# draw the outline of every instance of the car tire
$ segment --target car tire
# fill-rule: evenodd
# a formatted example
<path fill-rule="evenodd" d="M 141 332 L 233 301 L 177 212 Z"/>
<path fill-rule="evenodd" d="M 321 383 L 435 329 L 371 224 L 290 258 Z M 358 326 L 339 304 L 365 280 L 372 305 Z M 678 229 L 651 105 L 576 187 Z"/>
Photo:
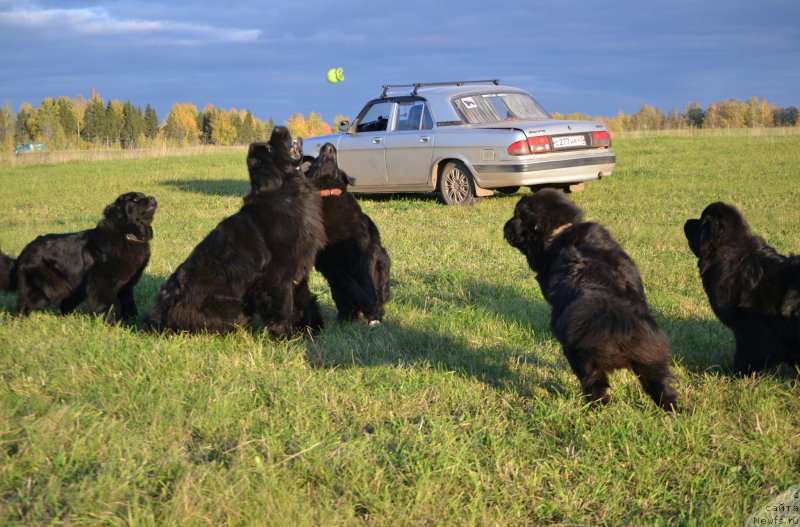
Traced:
<path fill-rule="evenodd" d="M 512 186 L 508 187 L 502 187 L 493 189 L 502 194 L 509 195 L 516 193 L 520 188 L 520 186 Z"/>
<path fill-rule="evenodd" d="M 472 176 L 468 169 L 460 162 L 456 161 L 447 163 L 442 170 L 439 182 L 439 189 L 442 200 L 449 205 L 470 205 L 476 203 L 480 199 L 476 196 L 474 182 Z"/>

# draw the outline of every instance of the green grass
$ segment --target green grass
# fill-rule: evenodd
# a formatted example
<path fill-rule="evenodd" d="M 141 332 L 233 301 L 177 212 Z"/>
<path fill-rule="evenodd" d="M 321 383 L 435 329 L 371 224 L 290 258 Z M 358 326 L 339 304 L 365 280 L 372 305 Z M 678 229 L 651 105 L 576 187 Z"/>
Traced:
<path fill-rule="evenodd" d="M 549 309 L 521 255 L 502 241 L 502 228 L 520 195 L 488 198 L 471 208 L 449 208 L 426 196 L 358 199 L 379 227 L 392 260 L 393 297 L 382 328 L 337 324 L 330 294 L 317 273 L 310 284 L 320 298 L 328 327 L 316 338 L 275 342 L 259 332 L 242 331 L 228 336 L 155 336 L 104 324 L 85 313 L 62 317 L 51 311 L 20 320 L 11 316 L 14 296 L 0 294 L 0 524 L 151 525 L 742 525 L 756 509 L 800 480 L 800 388 L 796 373 L 781 371 L 742 380 L 731 376 L 733 339 L 711 314 L 681 227 L 711 201 L 724 200 L 739 206 L 755 230 L 782 252 L 800 251 L 798 223 L 800 136 L 623 138 L 614 144 L 619 161 L 614 175 L 572 196 L 590 219 L 603 222 L 639 265 L 651 305 L 671 341 L 683 414 L 668 417 L 649 401 L 629 372 L 614 373 L 612 402 L 604 408 L 582 408 L 575 379 L 548 328 Z M 0 245 L 14 256 L 37 234 L 90 228 L 117 194 L 131 189 L 154 194 L 158 199 L 152 260 L 135 294 L 141 312 L 148 310 L 161 284 L 216 222 L 237 210 L 247 187 L 244 153 L 229 153 L 0 168 Z"/>

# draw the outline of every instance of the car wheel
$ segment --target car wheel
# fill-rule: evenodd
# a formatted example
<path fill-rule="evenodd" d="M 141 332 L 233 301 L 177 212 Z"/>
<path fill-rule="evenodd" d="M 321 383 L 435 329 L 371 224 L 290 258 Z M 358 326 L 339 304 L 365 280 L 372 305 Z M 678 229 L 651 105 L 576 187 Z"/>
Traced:
<path fill-rule="evenodd" d="M 473 178 L 468 169 L 460 162 L 451 162 L 446 164 L 442 171 L 439 186 L 442 199 L 447 205 L 468 205 L 473 204 L 479 200 L 475 194 Z"/>
<path fill-rule="evenodd" d="M 516 193 L 520 188 L 520 186 L 509 186 L 511 187 L 506 187 L 496 188 L 495 190 L 502 194 L 510 195 Z"/>

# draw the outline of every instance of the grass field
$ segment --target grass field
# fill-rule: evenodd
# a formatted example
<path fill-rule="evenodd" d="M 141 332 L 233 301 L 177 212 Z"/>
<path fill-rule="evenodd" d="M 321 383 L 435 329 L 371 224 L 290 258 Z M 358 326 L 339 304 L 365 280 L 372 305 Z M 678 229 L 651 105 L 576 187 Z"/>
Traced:
<path fill-rule="evenodd" d="M 502 228 L 519 196 L 491 197 L 470 208 L 449 208 L 426 196 L 358 199 L 378 225 L 393 262 L 393 297 L 381 328 L 337 324 L 331 298 L 319 274 L 313 274 L 312 288 L 320 297 L 328 327 L 316 338 L 274 342 L 256 330 L 224 336 L 151 336 L 123 327 L 109 327 L 85 314 L 63 317 L 48 311 L 23 320 L 12 317 L 14 297 L 0 294 L 0 524 L 5 525 L 614 525 L 741 525 L 766 502 L 800 481 L 800 388 L 796 372 L 785 370 L 745 379 L 731 378 L 733 340 L 709 310 L 681 224 L 717 199 L 738 205 L 754 228 L 781 252 L 800 252 L 800 135 L 751 137 L 629 137 L 616 141 L 616 174 L 572 196 L 590 219 L 604 223 L 639 265 L 651 305 L 671 342 L 683 414 L 667 416 L 650 402 L 628 371 L 612 376 L 612 402 L 604 408 L 582 408 L 577 383 L 548 328 L 549 309 L 521 255 L 503 242 Z M 140 190 L 158 198 L 152 259 L 135 295 L 141 312 L 147 311 L 161 284 L 216 222 L 237 210 L 248 187 L 243 151 L 193 156 L 0 167 L 0 245 L 13 256 L 38 233 L 76 231 L 94 226 L 104 206 L 124 191 Z"/>

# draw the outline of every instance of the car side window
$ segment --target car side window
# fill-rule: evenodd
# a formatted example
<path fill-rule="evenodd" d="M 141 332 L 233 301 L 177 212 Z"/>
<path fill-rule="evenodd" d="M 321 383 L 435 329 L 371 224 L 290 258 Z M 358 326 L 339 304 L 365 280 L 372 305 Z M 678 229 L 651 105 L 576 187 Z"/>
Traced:
<path fill-rule="evenodd" d="M 433 128 L 433 119 L 425 101 L 398 102 L 398 112 L 396 130 L 428 130 Z"/>
<path fill-rule="evenodd" d="M 360 120 L 356 126 L 356 132 L 385 131 L 392 111 L 393 102 L 387 101 L 380 101 L 371 106 Z"/>

